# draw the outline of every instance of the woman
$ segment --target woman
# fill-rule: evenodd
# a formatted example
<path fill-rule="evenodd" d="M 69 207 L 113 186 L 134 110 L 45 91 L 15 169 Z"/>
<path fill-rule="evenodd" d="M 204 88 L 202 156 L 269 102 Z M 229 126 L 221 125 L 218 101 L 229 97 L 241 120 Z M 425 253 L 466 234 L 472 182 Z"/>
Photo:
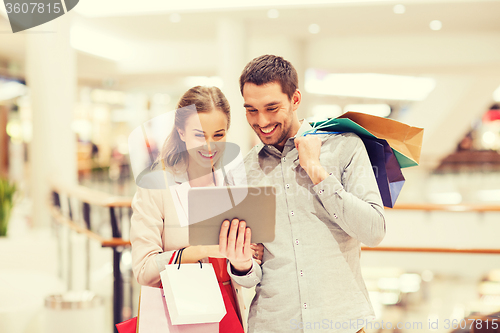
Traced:
<path fill-rule="evenodd" d="M 227 315 L 220 321 L 219 332 L 244 332 L 237 315 L 237 304 L 226 269 L 226 259 L 220 254 L 218 245 L 212 246 L 189 246 L 187 226 L 187 192 L 191 187 L 214 186 L 224 186 L 224 175 L 218 167 L 222 161 L 226 135 L 230 122 L 230 112 L 227 100 L 218 88 L 197 86 L 187 91 L 179 101 L 175 117 L 174 129 L 165 142 L 153 168 L 165 168 L 168 172 L 168 183 L 175 184 L 166 191 L 138 188 L 132 203 L 133 213 L 131 223 L 131 234 L 133 270 L 139 284 L 157 287 L 161 286 L 160 273 L 166 265 L 175 262 L 178 250 L 184 248 L 182 255 L 182 263 L 194 263 L 199 260 L 212 263 L 222 290 L 226 291 L 229 297 L 224 297 Z M 262 245 L 252 245 L 256 259 L 262 259 Z"/>

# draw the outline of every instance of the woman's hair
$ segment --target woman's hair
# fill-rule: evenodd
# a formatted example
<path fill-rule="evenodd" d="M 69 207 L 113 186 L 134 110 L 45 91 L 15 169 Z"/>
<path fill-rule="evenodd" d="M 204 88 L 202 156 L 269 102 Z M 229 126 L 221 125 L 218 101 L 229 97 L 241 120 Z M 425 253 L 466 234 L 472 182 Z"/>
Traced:
<path fill-rule="evenodd" d="M 196 86 L 190 89 L 183 95 L 178 103 L 175 115 L 174 127 L 171 133 L 166 139 L 160 152 L 153 166 L 161 165 L 161 161 L 164 161 L 165 167 L 171 172 L 175 174 L 185 173 L 187 169 L 189 155 L 186 149 L 186 146 L 179 136 L 178 129 L 184 130 L 187 119 L 195 113 L 192 108 L 185 108 L 194 104 L 196 108 L 197 113 L 204 112 L 209 112 L 212 110 L 217 110 L 221 111 L 226 115 L 228 122 L 228 129 L 230 122 L 230 107 L 228 102 L 224 95 L 219 88 L 215 87 Z"/>

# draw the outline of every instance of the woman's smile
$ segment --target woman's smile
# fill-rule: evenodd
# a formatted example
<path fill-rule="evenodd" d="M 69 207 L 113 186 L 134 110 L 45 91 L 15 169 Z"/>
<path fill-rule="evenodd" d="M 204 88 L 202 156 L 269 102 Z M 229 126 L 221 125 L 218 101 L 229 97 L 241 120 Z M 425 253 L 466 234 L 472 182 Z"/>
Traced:
<path fill-rule="evenodd" d="M 217 153 L 217 151 L 214 151 L 210 154 L 209 152 L 203 151 L 198 151 L 199 155 L 203 158 L 205 159 L 209 159 L 214 158 L 214 157 Z"/>

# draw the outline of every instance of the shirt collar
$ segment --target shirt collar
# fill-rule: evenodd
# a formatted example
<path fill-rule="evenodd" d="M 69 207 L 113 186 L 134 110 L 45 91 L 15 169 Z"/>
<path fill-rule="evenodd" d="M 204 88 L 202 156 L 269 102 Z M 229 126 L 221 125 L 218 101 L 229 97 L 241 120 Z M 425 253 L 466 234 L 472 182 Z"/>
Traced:
<path fill-rule="evenodd" d="M 312 127 L 309 123 L 309 122 L 304 119 L 300 119 L 301 125 L 298 130 L 296 135 L 288 139 L 285 145 L 287 144 L 307 131 L 311 130 L 313 128 Z M 260 153 L 262 149 L 266 148 L 267 146 L 267 149 L 270 149 L 271 145 L 266 145 L 261 142 L 257 146 L 257 153 Z"/>

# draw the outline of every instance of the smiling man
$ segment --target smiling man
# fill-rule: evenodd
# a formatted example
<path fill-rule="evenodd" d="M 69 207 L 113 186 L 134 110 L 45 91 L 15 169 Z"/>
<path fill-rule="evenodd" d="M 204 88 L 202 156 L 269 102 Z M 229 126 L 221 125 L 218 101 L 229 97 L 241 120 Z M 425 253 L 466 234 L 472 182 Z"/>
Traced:
<path fill-rule="evenodd" d="M 311 135 L 303 136 L 312 127 L 304 120 L 299 120 L 297 114 L 301 99 L 296 71 L 288 61 L 274 55 L 264 55 L 253 60 L 245 67 L 240 78 L 240 85 L 248 122 L 262 142 L 253 148 L 245 158 L 246 179 L 249 185 L 273 185 L 277 188 L 276 235 L 274 242 L 265 243 L 262 264 L 243 256 L 236 258 L 231 255 L 228 270 L 234 281 L 246 287 L 256 286 L 256 295 L 251 304 L 248 323 L 248 333 L 293 332 L 363 332 L 366 321 L 373 318 L 374 314 L 362 276 L 359 263 L 361 242 L 369 246 L 377 246 L 385 235 L 385 222 L 382 203 L 371 165 L 362 141 L 354 133 Z M 233 221 L 231 228 L 232 238 L 227 244 L 234 249 L 237 221 Z M 243 246 L 243 238 L 238 237 L 236 248 Z"/>

